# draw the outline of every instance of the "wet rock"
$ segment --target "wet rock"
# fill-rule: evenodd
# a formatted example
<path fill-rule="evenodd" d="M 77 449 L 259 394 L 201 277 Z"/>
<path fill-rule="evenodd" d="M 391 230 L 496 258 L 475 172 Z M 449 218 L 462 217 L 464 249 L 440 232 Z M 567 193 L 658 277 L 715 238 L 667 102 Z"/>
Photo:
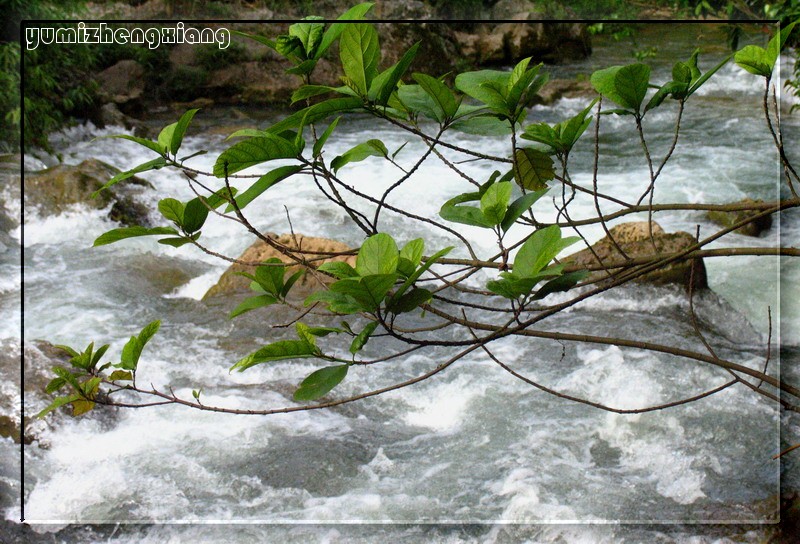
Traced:
<path fill-rule="evenodd" d="M 139 63 L 133 60 L 122 60 L 96 75 L 99 86 L 99 91 L 102 99 L 120 105 L 124 105 L 138 101 L 144 93 L 146 81 L 144 77 L 146 71 Z"/>
<path fill-rule="evenodd" d="M 98 121 L 101 129 L 107 126 L 118 126 L 134 132 L 134 134 L 140 137 L 147 137 L 149 130 L 144 123 L 125 114 L 119 110 L 118 106 L 114 102 L 104 104 L 101 108 Z"/>
<path fill-rule="evenodd" d="M 52 425 L 63 419 L 65 412 L 58 411 L 45 420 L 35 419 L 36 414 L 47 406 L 51 401 L 51 397 L 45 393 L 45 388 L 54 375 L 51 370 L 54 365 L 69 366 L 67 354 L 48 343 L 39 341 L 26 344 L 25 350 L 24 377 L 25 408 L 26 422 L 24 433 L 20 424 L 20 407 L 21 403 L 20 390 L 22 379 L 20 372 L 21 351 L 19 342 L 11 339 L 0 340 L 0 368 L 5 379 L 0 385 L 0 436 L 9 437 L 18 443 L 23 439 L 28 443 L 42 439 L 45 443 L 44 435 Z"/>
<path fill-rule="evenodd" d="M 563 98 L 577 98 L 584 97 L 589 99 L 597 95 L 596 93 L 588 80 L 553 79 L 547 82 L 537 94 L 535 104 L 549 105 Z"/>
<path fill-rule="evenodd" d="M 135 199 L 145 187 L 151 187 L 149 183 L 135 176 L 121 182 L 110 189 L 103 191 L 95 198 L 91 198 L 92 193 L 104 185 L 107 181 L 120 172 L 117 168 L 95 159 L 88 159 L 77 165 L 59 165 L 40 172 L 30 174 L 25 177 L 25 204 L 37 207 L 42 214 L 53 215 L 62 213 L 71 205 L 82 203 L 95 208 L 102 208 L 114 203 L 110 217 L 129 225 L 137 224 L 149 227 L 148 210 Z"/>
<path fill-rule="evenodd" d="M 632 259 L 645 258 L 655 253 L 670 254 L 682 251 L 695 243 L 695 238 L 687 232 L 666 233 L 657 223 L 652 223 L 652 240 L 650 235 L 647 222 L 632 222 L 618 225 L 610 229 L 610 234 L 625 254 Z M 692 277 L 692 260 L 695 268 L 693 275 L 695 289 L 702 289 L 708 287 L 705 267 L 702 258 L 675 262 L 639 277 L 636 281 L 657 284 L 678 283 L 688 288 Z M 587 248 L 565 258 L 561 262 L 567 264 L 570 269 L 579 269 L 599 266 L 603 264 L 621 263 L 626 260 L 614 244 L 607 236 L 592 246 L 591 250 Z M 608 275 L 603 271 L 593 271 L 589 278 L 593 280 L 601 280 Z M 612 268 L 610 272 L 615 273 L 620 268 Z"/>
<path fill-rule="evenodd" d="M 505 23 L 497 24 L 479 23 L 468 27 L 469 32 L 460 31 L 454 33 L 463 58 L 480 65 L 512 65 L 524 57 L 532 57 L 533 61 L 553 64 L 582 59 L 591 54 L 591 40 L 585 25 L 577 23 Z"/>
<path fill-rule="evenodd" d="M 0 541 L 4 544 L 37 544 L 52 543 L 56 542 L 52 534 L 40 534 L 36 532 L 27 524 L 4 519 L 0 521 Z"/>
<path fill-rule="evenodd" d="M 294 249 L 301 249 L 305 251 L 335 254 L 350 251 L 350 247 L 343 243 L 334 240 L 298 235 L 285 234 L 280 236 L 271 236 L 279 243 Z M 248 292 L 250 280 L 236 273 L 243 272 L 253 273 L 255 268 L 234 263 L 229 269 L 225 271 L 218 282 L 205 294 L 204 299 L 241 292 Z M 285 262 L 292 262 L 290 259 L 263 241 L 259 239 L 239 256 L 239 260 L 251 262 L 262 262 L 270 258 L 276 257 Z M 317 273 L 307 273 L 295 283 L 290 295 L 294 297 L 303 297 L 329 280 L 328 276 Z M 355 255 L 347 256 L 332 256 L 321 261 L 316 261 L 317 265 L 330 261 L 344 261 L 355 266 Z M 301 268 L 299 265 L 289 266 L 286 272 L 286 278 Z M 309 255 L 309 258 L 317 258 L 325 255 Z"/>
<path fill-rule="evenodd" d="M 724 227 L 730 227 L 742 221 L 755 216 L 761 211 L 759 210 L 741 210 L 728 212 L 724 211 L 711 210 L 707 213 L 707 217 L 712 221 Z M 756 219 L 742 226 L 735 230 L 736 233 L 748 236 L 757 237 L 771 228 L 772 224 L 772 215 L 767 215 Z M 763 200 L 755 200 L 747 198 L 740 201 L 733 203 L 747 205 L 760 204 L 764 202 Z"/>

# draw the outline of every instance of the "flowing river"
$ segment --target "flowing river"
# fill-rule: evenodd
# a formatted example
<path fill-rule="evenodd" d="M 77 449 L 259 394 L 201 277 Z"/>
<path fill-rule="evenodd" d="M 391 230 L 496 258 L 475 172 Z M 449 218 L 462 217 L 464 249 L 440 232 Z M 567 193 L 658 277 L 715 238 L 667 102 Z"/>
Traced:
<path fill-rule="evenodd" d="M 385 538 L 400 542 L 757 542 L 774 514 L 780 489 L 798 489 L 796 453 L 781 464 L 771 459 L 781 445 L 798 442 L 800 418 L 781 415 L 776 406 L 740 385 L 689 405 L 635 416 L 613 414 L 554 398 L 513 379 L 478 350 L 433 379 L 402 390 L 331 410 L 259 417 L 205 413 L 173 406 L 111 412 L 62 421 L 45 435 L 48 447 L 25 447 L 25 516 L 38 532 L 59 532 L 64 540 L 118 543 L 210 542 L 372 542 Z M 112 344 L 110 355 L 150 320 L 162 319 L 162 329 L 143 353 L 137 380 L 188 397 L 202 385 L 204 403 L 243 408 L 290 406 L 286 391 L 319 365 L 308 360 L 263 365 L 229 375 L 230 364 L 268 342 L 293 336 L 293 330 L 269 328 L 293 317 L 288 312 L 258 310 L 232 321 L 225 317 L 235 304 L 229 300 L 200 301 L 227 264 L 192 248 L 172 249 L 145 237 L 90 250 L 94 238 L 115 226 L 104 211 L 77 207 L 54 217 L 25 210 L 24 338 L 82 347 L 93 341 Z M 760 109 L 761 81 L 729 63 L 688 103 L 680 144 L 656 187 L 656 202 L 732 202 L 745 197 L 775 199 L 778 195 L 776 156 Z M 769 307 L 773 317 L 773 362 L 787 381 L 799 382 L 799 266 L 770 257 L 706 258 L 710 288 L 694 301 L 703 332 L 721 357 L 759 368 L 766 352 Z M 555 388 L 627 409 L 694 394 L 727 381 L 721 370 L 665 355 L 621 348 L 516 339 L 493 343 L 494 352 L 509 365 Z M 591 300 L 546 320 L 547 329 L 622 337 L 703 350 L 690 324 L 688 295 L 679 287 L 632 286 Z M 309 179 L 278 183 L 247 210 L 262 232 L 288 233 L 286 205 L 295 231 L 360 245 L 360 235 L 341 210 L 332 208 Z M 603 116 L 599 186 L 605 192 L 634 202 L 646 186 L 647 170 L 629 118 Z M 661 26 L 644 30 L 639 43 L 658 45 L 653 81 L 665 81 L 674 58 L 688 59 L 697 43 L 704 46 L 699 63 L 704 71 L 725 54 L 722 34 L 710 26 Z M 121 128 L 72 128 L 54 138 L 66 164 L 97 158 L 125 169 L 152 159 L 151 153 L 129 141 L 93 138 L 121 132 Z M 470 187 L 433 158 L 411 181 L 393 193 L 390 202 L 413 207 L 416 214 L 435 218 L 441 203 Z M 447 349 L 439 348 L 376 368 L 355 368 L 335 393 L 344 397 L 424 373 L 448 357 Z M 401 132 L 359 116 L 342 121 L 329 158 L 369 138 L 381 138 L 391 151 L 408 141 L 397 161 L 408 165 L 425 147 Z M 0 346 L 19 350 L 21 285 L 17 252 L 2 253 Z M 795 245 L 800 236 L 799 214 L 789 213 L 760 239 L 731 234 L 711 247 Z M 397 171 L 374 158 L 344 168 L 345 177 L 362 191 L 380 196 Z M 237 257 L 254 239 L 232 222 L 210 219 L 202 238 L 218 252 Z M 594 56 L 586 62 L 550 70 L 561 76 L 632 61 L 628 47 L 606 38 L 596 43 Z M 381 228 L 403 242 L 422 235 L 429 250 L 453 244 L 449 237 L 385 212 Z M 179 172 L 162 170 L 142 175 L 156 187 L 145 195 L 151 205 L 167 195 L 186 201 L 194 196 Z M 668 147 L 676 109 L 670 105 L 655 112 L 644 126 L 658 158 Z M 658 213 L 655 218 L 666 231 L 712 232 L 713 226 L 700 211 Z M 223 136 L 190 130 L 183 151 L 210 150 L 193 163 L 207 170 L 224 147 Z M 590 99 L 566 99 L 530 110 L 528 120 L 558 121 L 585 108 Z M 4 488 L 19 495 L 19 446 L 7 438 L 0 442 Z M 571 158 L 575 182 L 591 184 L 591 128 Z M 503 156 L 509 144 L 502 138 L 456 135 L 455 144 Z M 461 229 L 485 258 L 495 251 L 492 233 Z M 595 203 L 578 197 L 572 217 L 591 217 Z M 230 124 L 218 114 L 201 112 L 196 119 L 207 127 Z M 798 119 L 785 115 L 785 139 L 796 142 Z M 19 518 L 19 497 L 4 501 L 7 519 Z M 464 165 L 477 179 L 487 179 L 492 166 Z M 371 356 L 398 346 L 373 340 L 366 349 Z M 112 522 L 110 526 L 65 528 L 68 523 Z M 545 199 L 536 205 L 543 218 L 555 218 Z M 601 238 L 602 229 L 581 230 L 590 241 Z M 35 157 L 25 157 L 28 171 L 43 167 Z"/>

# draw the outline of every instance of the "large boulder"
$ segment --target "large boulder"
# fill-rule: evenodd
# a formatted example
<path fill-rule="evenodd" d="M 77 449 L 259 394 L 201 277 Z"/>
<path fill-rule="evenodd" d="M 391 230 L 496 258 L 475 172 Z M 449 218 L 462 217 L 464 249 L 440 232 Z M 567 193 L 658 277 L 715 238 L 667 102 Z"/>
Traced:
<path fill-rule="evenodd" d="M 744 210 L 728 211 L 711 210 L 707 213 L 707 217 L 712 221 L 724 227 L 730 227 L 742 221 L 753 217 L 762 211 L 761 210 L 743 209 Z M 753 220 L 735 230 L 736 233 L 748 236 L 757 237 L 772 227 L 772 215 L 766 215 Z M 764 201 L 747 198 L 733 204 L 749 205 L 760 204 Z"/>
<path fill-rule="evenodd" d="M 534 104 L 550 105 L 563 98 L 586 98 L 588 103 L 592 97 L 596 96 L 596 92 L 592 86 L 589 80 L 569 79 L 552 79 L 547 82 L 537 94 Z"/>
<path fill-rule="evenodd" d="M 472 63 L 480 65 L 512 65 L 524 57 L 532 57 L 533 61 L 554 64 L 585 58 L 591 54 L 591 41 L 585 24 L 576 23 L 546 23 L 521 22 L 496 24 L 486 23 L 476 23 L 454 33 L 462 58 Z"/>
<path fill-rule="evenodd" d="M 80 203 L 99 209 L 112 205 L 109 215 L 111 219 L 127 225 L 149 226 L 149 209 L 135 198 L 147 187 L 151 187 L 149 183 L 134 176 L 101 193 L 95 198 L 91 198 L 92 193 L 121 171 L 117 168 L 95 159 L 88 159 L 77 165 L 60 165 L 35 173 L 25 175 L 25 205 L 36 206 L 41 214 L 54 215 L 62 213 L 71 206 Z"/>
<path fill-rule="evenodd" d="M 97 74 L 96 78 L 99 84 L 99 90 L 102 100 L 120 105 L 127 106 L 138 102 L 144 93 L 146 82 L 144 68 L 134 60 L 126 59 L 119 62 Z"/>
<path fill-rule="evenodd" d="M 355 255 L 337 255 L 351 251 L 350 247 L 341 242 L 329 239 L 297 235 L 285 234 L 280 236 L 272 236 L 276 242 L 295 250 L 301 250 L 316 253 L 307 255 L 309 259 L 317 259 L 329 253 L 330 257 L 315 261 L 316 265 L 331 261 L 343 261 L 355 266 Z M 236 273 L 243 272 L 253 273 L 255 267 L 235 263 L 223 273 L 219 280 L 205 295 L 203 300 L 218 296 L 224 296 L 248 291 L 250 280 Z M 238 260 L 249 262 L 262 262 L 271 258 L 278 258 L 287 263 L 293 262 L 292 260 L 262 240 L 258 240 L 241 255 Z M 319 273 L 305 273 L 295 284 L 290 294 L 293 297 L 301 297 L 320 287 L 329 280 L 329 277 Z M 301 269 L 301 265 L 294 265 L 287 268 L 286 277 Z"/>
<path fill-rule="evenodd" d="M 696 243 L 695 237 L 686 232 L 667 233 L 656 223 L 652 223 L 652 239 L 650 234 L 647 222 L 631 222 L 618 225 L 608 231 L 616 242 L 616 245 L 606 236 L 592 246 L 591 250 L 587 248 L 565 258 L 561 262 L 567 264 L 569 268 L 580 269 L 624 263 L 626 259 L 617 249 L 617 245 L 630 259 L 645 258 L 654 254 L 672 254 L 682 251 Z M 701 257 L 690 260 L 681 260 L 650 272 L 640 277 L 636 281 L 657 284 L 677 283 L 688 287 L 693 276 L 695 290 L 708 287 L 705 267 Z M 590 279 L 602 281 L 607 275 L 605 271 L 598 270 L 591 273 Z M 620 268 L 611 268 L 610 273 L 616 272 Z M 692 262 L 694 262 L 694 271 L 692 274 Z"/>

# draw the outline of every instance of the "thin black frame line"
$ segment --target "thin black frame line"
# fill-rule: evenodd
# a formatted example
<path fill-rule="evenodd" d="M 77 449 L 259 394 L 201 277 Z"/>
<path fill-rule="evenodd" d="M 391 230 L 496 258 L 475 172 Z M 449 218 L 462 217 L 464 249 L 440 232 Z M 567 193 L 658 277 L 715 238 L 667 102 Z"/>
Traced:
<path fill-rule="evenodd" d="M 25 373 L 25 328 L 24 324 L 25 308 L 25 279 L 24 275 L 25 255 L 24 247 L 25 235 L 25 195 L 24 186 L 25 168 L 24 164 L 25 150 L 25 132 L 24 85 L 25 79 L 24 60 L 25 56 L 23 47 L 25 22 L 21 20 L 19 42 L 20 47 L 19 76 L 20 126 L 20 248 L 20 522 L 24 524 L 25 518 Z"/>

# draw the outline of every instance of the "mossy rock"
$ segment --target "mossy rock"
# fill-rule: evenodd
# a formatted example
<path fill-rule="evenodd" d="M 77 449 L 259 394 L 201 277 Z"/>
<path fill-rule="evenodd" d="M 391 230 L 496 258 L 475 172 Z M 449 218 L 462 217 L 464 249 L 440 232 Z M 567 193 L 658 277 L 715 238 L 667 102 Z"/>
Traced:
<path fill-rule="evenodd" d="M 726 211 L 711 210 L 706 215 L 711 221 L 724 227 L 731 227 L 740 222 L 759 214 L 761 210 L 748 210 Z M 736 233 L 748 236 L 758 237 L 772 227 L 772 215 L 767 215 L 759 217 L 735 230 Z M 732 204 L 750 205 L 763 203 L 763 200 L 756 200 L 747 198 Z"/>

